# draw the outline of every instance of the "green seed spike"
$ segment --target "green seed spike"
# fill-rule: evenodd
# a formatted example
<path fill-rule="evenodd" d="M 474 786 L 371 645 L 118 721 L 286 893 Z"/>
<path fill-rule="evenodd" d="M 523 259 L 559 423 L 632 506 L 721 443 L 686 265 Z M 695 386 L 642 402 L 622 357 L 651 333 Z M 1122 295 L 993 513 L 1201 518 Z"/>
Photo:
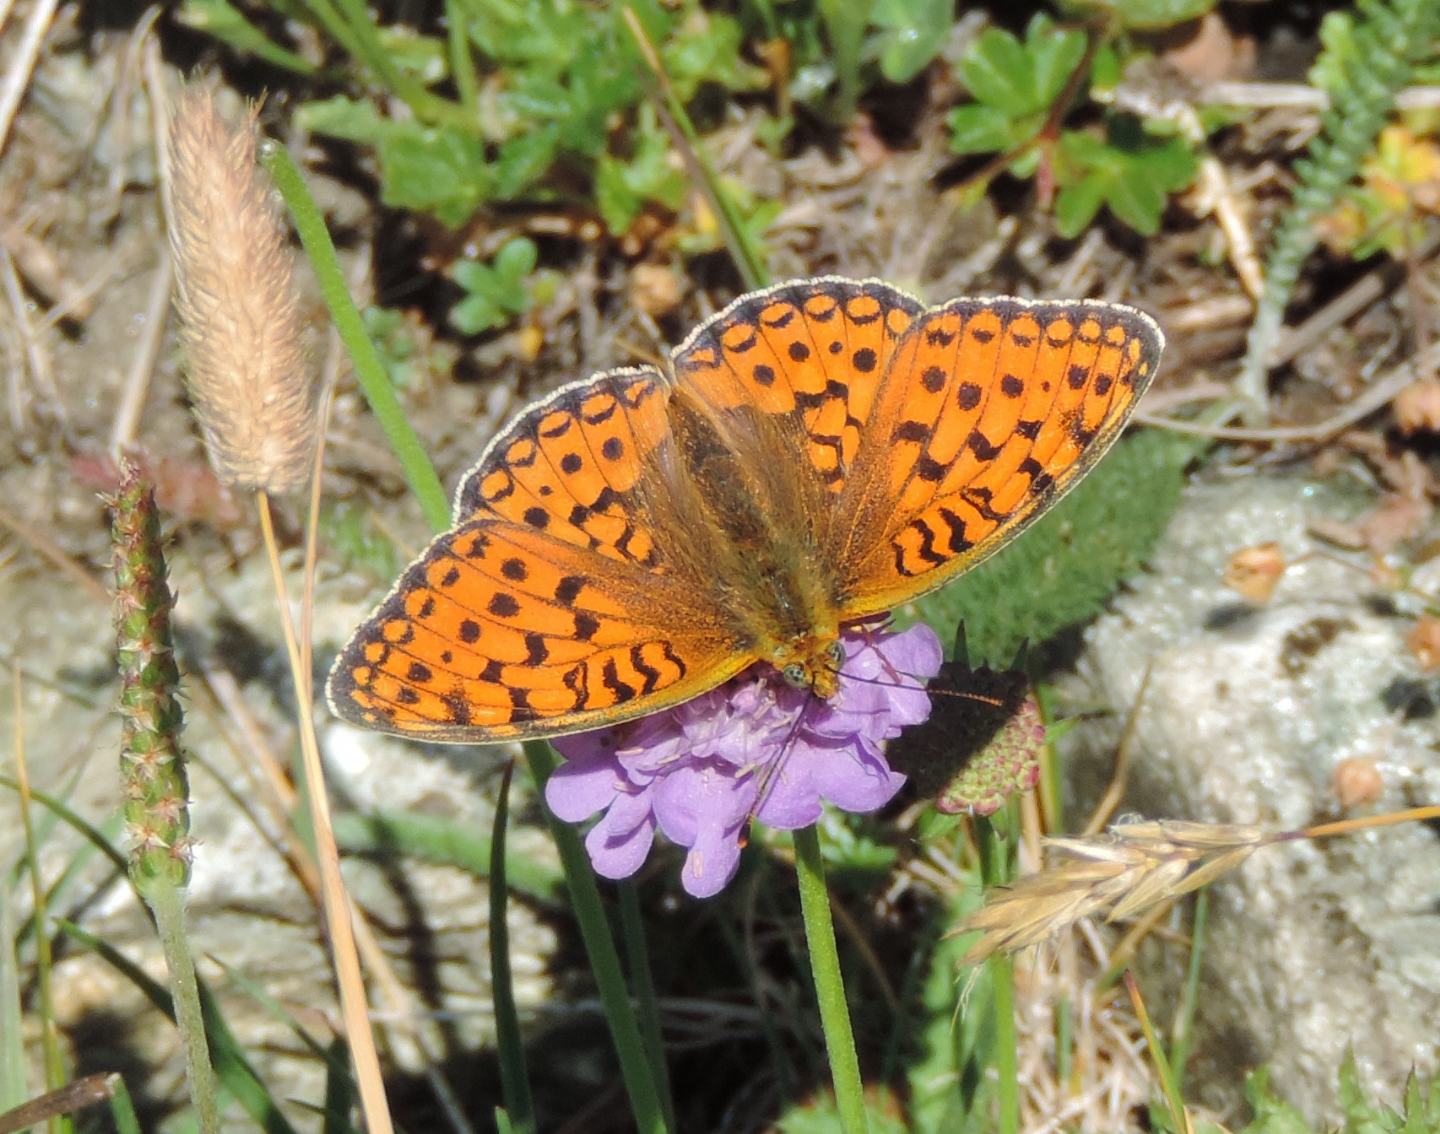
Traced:
<path fill-rule="evenodd" d="M 191 853 L 186 772 L 179 741 L 184 716 L 178 697 L 179 674 L 174 659 L 171 629 L 172 596 L 168 588 L 154 491 L 132 464 L 124 462 L 120 489 L 106 501 L 112 512 L 112 540 L 115 576 L 114 606 L 117 637 L 117 660 L 121 683 L 119 706 L 123 722 L 121 765 L 124 816 L 130 843 L 130 870 L 137 887 L 144 890 L 148 881 L 168 877 L 177 887 L 188 883 Z"/>

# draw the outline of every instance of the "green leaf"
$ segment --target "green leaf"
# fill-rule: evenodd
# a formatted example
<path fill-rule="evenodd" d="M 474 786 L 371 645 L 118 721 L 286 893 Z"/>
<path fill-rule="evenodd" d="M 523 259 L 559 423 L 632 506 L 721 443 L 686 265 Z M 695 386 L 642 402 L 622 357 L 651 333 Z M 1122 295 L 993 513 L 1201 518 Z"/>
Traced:
<path fill-rule="evenodd" d="M 1057 192 L 1054 207 L 1056 232 L 1065 239 L 1072 239 L 1080 234 L 1092 221 L 1104 203 L 1104 184 L 1099 178 L 1087 178 L 1073 184 L 1062 186 Z"/>
<path fill-rule="evenodd" d="M 1007 666 L 1024 642 L 1038 643 L 1098 613 L 1121 578 L 1139 567 L 1162 533 L 1179 498 L 1184 468 L 1196 450 L 1193 440 L 1151 429 L 1123 438 L 1088 477 L 1017 540 L 949 586 L 896 612 L 901 621 L 921 618 L 946 634 L 963 620 L 969 656 L 977 663 Z"/>
<path fill-rule="evenodd" d="M 377 148 L 382 168 L 382 201 L 388 206 L 428 212 L 450 228 L 460 228 L 494 193 L 494 173 L 481 140 L 452 128 L 431 128 L 408 122 L 388 132 Z"/>
<path fill-rule="evenodd" d="M 225 0 L 186 0 L 177 13 L 178 23 L 211 35 L 242 55 L 253 55 L 272 65 L 306 76 L 316 75 L 319 69 L 307 59 L 274 43 L 246 19 L 244 15 Z"/>
<path fill-rule="evenodd" d="M 1070 78 L 1084 57 L 1087 45 L 1085 34 L 1075 29 L 1055 29 L 1042 17 L 1035 17 L 1027 30 L 1026 48 L 1032 60 L 1033 76 L 1038 107 L 1048 111 L 1051 105 L 1061 94 Z"/>
<path fill-rule="evenodd" d="M 451 276 L 468 294 L 449 313 L 449 322 L 463 333 L 476 334 L 502 326 L 529 309 L 533 299 L 525 278 L 535 269 L 539 252 L 532 240 L 516 236 L 499 249 L 489 264 L 471 260 L 459 261 L 451 267 Z"/>
<path fill-rule="evenodd" d="M 1347 73 L 1354 74 L 1358 66 L 1362 49 L 1356 39 L 1356 18 L 1351 12 L 1342 10 L 1327 13 L 1321 21 L 1318 33 L 1322 49 L 1307 74 L 1308 82 L 1327 91 L 1343 90 L 1348 86 Z"/>
<path fill-rule="evenodd" d="M 1098 17 L 1110 20 L 1118 28 L 1126 30 L 1147 31 L 1161 30 L 1199 18 L 1216 7 L 1219 0 L 1071 0 L 1060 5 L 1062 9 L 1084 18 Z"/>
<path fill-rule="evenodd" d="M 1036 15 L 1028 25 L 1023 43 L 1007 30 L 987 28 L 967 49 L 959 64 L 959 75 L 977 101 L 951 111 L 952 151 L 959 153 L 1001 152 L 1020 148 L 1035 138 L 1054 110 L 1054 105 L 1086 53 L 1086 36 L 1076 29 L 1058 29 L 1044 15 Z"/>
<path fill-rule="evenodd" d="M 870 21 L 880 30 L 876 38 L 881 73 L 889 82 L 900 83 L 908 82 L 921 72 L 943 48 L 954 22 L 954 0 L 875 0 Z"/>
<path fill-rule="evenodd" d="M 692 9 L 667 41 L 663 39 L 660 52 L 665 71 L 678 97 L 687 103 L 704 84 L 716 84 L 730 91 L 756 90 L 768 81 L 764 69 L 747 63 L 742 55 L 743 33 L 740 25 L 732 16 Z"/>
<path fill-rule="evenodd" d="M 579 51 L 596 40 L 593 14 L 583 6 L 556 0 L 533 0 L 527 3 L 477 3 L 469 6 L 475 14 L 467 29 L 478 51 L 495 62 L 519 71 L 542 70 L 552 75 L 563 73 L 571 64 Z"/>
<path fill-rule="evenodd" d="M 1034 71 L 1031 59 L 1018 39 L 1007 30 L 991 27 L 982 32 L 966 51 L 960 63 L 960 77 L 975 99 L 1013 115 L 1038 108 L 1034 99 Z"/>
<path fill-rule="evenodd" d="M 776 1127 L 782 1134 L 837 1134 L 843 1129 L 834 1097 L 827 1091 L 816 1094 L 805 1100 L 791 1105 L 777 1120 Z M 909 1134 L 912 1128 L 906 1124 L 900 1116 L 898 1106 L 893 1099 L 888 1099 L 883 1086 L 875 1089 L 873 1098 L 868 1088 L 865 1109 L 868 1134 Z"/>
<path fill-rule="evenodd" d="M 538 261 L 538 249 L 533 241 L 524 237 L 518 237 L 510 240 L 498 251 L 494 259 L 494 270 L 501 279 L 512 286 L 519 283 L 527 275 L 535 269 Z"/>
<path fill-rule="evenodd" d="M 618 235 L 625 233 L 638 214 L 642 204 L 641 198 L 630 186 L 625 175 L 625 165 L 618 160 L 607 155 L 600 159 L 596 169 L 594 185 L 595 205 L 606 228 L 611 234 Z"/>
<path fill-rule="evenodd" d="M 559 147 L 558 127 L 551 125 L 509 139 L 500 145 L 494 164 L 494 196 L 500 199 L 515 198 L 530 190 L 544 177 L 556 160 Z"/>
<path fill-rule="evenodd" d="M 379 28 L 379 39 L 387 56 L 401 70 L 411 74 L 427 86 L 447 77 L 448 69 L 445 47 L 442 41 L 433 37 L 421 35 L 403 24 Z"/>
<path fill-rule="evenodd" d="M 1184 139 L 1172 138 L 1162 142 L 1144 134 L 1135 119 L 1123 118 L 1112 122 L 1109 141 L 1080 131 L 1063 133 L 1057 148 L 1056 175 L 1061 187 L 1056 200 L 1057 230 L 1066 237 L 1074 237 L 1090 220 L 1103 202 L 1117 218 L 1145 236 L 1157 232 L 1169 193 L 1185 188 L 1193 181 L 1200 164 Z"/>
<path fill-rule="evenodd" d="M 371 104 L 341 97 L 304 104 L 296 113 L 297 121 L 304 129 L 376 147 L 381 166 L 381 198 L 387 205 L 430 213 L 452 228 L 462 225 L 494 194 L 496 175 L 480 139 L 451 127 L 429 127 L 415 121 L 397 121 L 385 118 Z"/>
<path fill-rule="evenodd" d="M 351 141 L 372 144 L 406 127 L 383 117 L 372 103 L 338 96 L 329 99 L 307 102 L 296 109 L 295 122 L 301 129 Z"/>
<path fill-rule="evenodd" d="M 1096 91 L 1112 91 L 1122 81 L 1125 67 L 1134 57 L 1128 54 L 1123 58 L 1113 43 L 1104 43 L 1098 47 L 1092 59 L 1090 78 L 1090 90 L 1093 96 Z"/>
<path fill-rule="evenodd" d="M 1012 119 L 1003 110 L 981 103 L 972 103 L 957 107 L 951 111 L 947 121 L 951 130 L 950 149 L 957 154 L 988 153 L 1008 150 L 1019 141 L 1012 127 Z"/>
<path fill-rule="evenodd" d="M 595 185 L 596 205 L 607 228 L 614 235 L 624 234 L 646 202 L 654 201 L 672 210 L 679 206 L 689 184 L 682 167 L 672 161 L 668 135 L 660 128 L 649 105 L 643 107 L 633 138 L 634 154 L 626 160 L 606 153 L 597 164 Z"/>
<path fill-rule="evenodd" d="M 960 77 L 976 99 L 995 107 L 1016 118 L 1040 112 L 1048 112 L 1086 51 L 1086 36 L 1077 29 L 1058 29 L 1044 15 L 1036 15 L 1027 27 L 1024 44 L 1011 33 L 999 28 L 987 28 L 967 49 L 960 63 Z"/>
<path fill-rule="evenodd" d="M 911 1023 L 906 1042 L 915 1046 L 918 1054 L 907 1072 L 912 1129 L 930 1134 L 945 1131 L 996 1130 L 988 1121 L 975 1125 L 965 1122 L 967 1108 L 988 1116 L 987 1102 L 993 1092 L 984 1085 L 994 1060 L 987 1048 L 993 1034 L 993 975 L 987 967 L 967 971 L 960 962 L 976 935 L 941 932 L 957 924 L 981 904 L 983 888 L 974 864 L 967 866 L 937 923 L 916 946 L 918 980 L 922 1010 Z M 964 1011 L 957 1011 L 957 1002 L 964 1004 Z"/>

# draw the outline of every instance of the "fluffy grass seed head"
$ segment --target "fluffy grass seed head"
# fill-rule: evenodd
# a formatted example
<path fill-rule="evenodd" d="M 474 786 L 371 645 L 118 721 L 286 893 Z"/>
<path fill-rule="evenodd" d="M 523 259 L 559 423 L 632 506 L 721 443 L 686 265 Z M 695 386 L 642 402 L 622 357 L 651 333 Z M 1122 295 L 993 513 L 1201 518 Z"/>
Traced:
<path fill-rule="evenodd" d="M 291 253 L 271 185 L 256 160 L 257 132 L 254 109 L 239 128 L 225 121 L 215 107 L 212 91 L 193 86 L 180 94 L 170 129 L 171 172 L 166 194 L 187 385 L 209 457 L 220 481 L 234 488 L 281 494 L 301 485 L 309 470 L 316 434 L 316 392 L 304 346 Z"/>

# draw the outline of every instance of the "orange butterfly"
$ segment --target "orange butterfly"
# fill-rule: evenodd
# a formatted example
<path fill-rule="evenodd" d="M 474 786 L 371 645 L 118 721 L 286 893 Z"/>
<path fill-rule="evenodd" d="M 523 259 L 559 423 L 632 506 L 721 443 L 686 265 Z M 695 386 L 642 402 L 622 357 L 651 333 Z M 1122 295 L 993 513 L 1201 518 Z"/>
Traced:
<path fill-rule="evenodd" d="M 453 528 L 432 542 L 343 650 L 328 678 L 333 712 L 355 724 L 428 740 L 473 743 L 558 735 L 616 724 L 691 699 L 760 661 L 824 699 L 835 694 L 840 627 L 930 592 L 998 550 L 1076 482 L 1114 441 L 1158 365 L 1164 337 L 1152 318 L 1130 307 L 1092 301 L 1036 302 L 1010 298 L 957 299 L 931 309 L 881 281 L 818 277 L 746 294 L 700 325 L 670 357 L 666 374 L 651 366 L 611 370 L 571 384 L 530 406 L 491 442 L 457 490 Z"/>

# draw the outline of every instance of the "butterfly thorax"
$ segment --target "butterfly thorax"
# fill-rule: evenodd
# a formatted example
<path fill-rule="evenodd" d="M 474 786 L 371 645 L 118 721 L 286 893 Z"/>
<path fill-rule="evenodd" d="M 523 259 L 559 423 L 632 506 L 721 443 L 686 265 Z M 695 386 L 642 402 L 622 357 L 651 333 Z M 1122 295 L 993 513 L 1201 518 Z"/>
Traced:
<path fill-rule="evenodd" d="M 671 476 L 672 497 L 688 512 L 690 541 L 681 554 L 703 557 L 707 572 L 694 575 L 716 580 L 716 605 L 729 619 L 737 648 L 772 665 L 787 682 L 829 700 L 836 693 L 839 650 L 839 602 L 820 550 L 823 537 L 816 518 L 824 514 L 821 499 L 811 500 L 768 470 L 743 461 L 736 455 L 745 450 L 727 436 L 739 430 L 764 435 L 774 422 L 735 411 L 720 414 L 677 395 L 670 411 L 681 461 Z"/>

